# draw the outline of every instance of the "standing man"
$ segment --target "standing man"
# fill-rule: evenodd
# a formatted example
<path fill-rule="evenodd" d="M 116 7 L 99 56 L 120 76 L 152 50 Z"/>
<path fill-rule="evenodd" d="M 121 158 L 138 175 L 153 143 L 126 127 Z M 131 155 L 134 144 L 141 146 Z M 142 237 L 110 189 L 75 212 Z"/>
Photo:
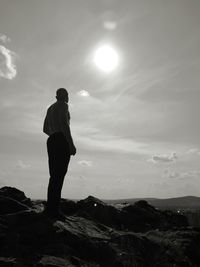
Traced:
<path fill-rule="evenodd" d="M 68 93 L 66 89 L 61 88 L 56 91 L 56 97 L 57 101 L 48 108 L 46 116 L 44 121 L 43 132 L 49 136 L 47 140 L 47 146 L 49 169 L 50 177 L 49 181 L 47 197 L 47 203 L 45 211 L 48 215 L 57 218 L 63 219 L 63 215 L 60 213 L 59 208 L 61 196 L 61 192 L 65 176 L 67 172 L 70 159 L 70 156 L 76 154 L 76 149 L 73 142 L 70 129 L 70 115 L 68 109 Z"/>

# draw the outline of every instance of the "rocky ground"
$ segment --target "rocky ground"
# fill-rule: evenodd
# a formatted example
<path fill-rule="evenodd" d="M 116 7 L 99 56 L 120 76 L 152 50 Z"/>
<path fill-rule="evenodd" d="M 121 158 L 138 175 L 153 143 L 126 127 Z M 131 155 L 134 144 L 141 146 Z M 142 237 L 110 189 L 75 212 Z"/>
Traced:
<path fill-rule="evenodd" d="M 160 211 L 151 206 L 145 201 L 140 201 L 132 205 L 127 205 L 119 209 L 113 206 L 106 204 L 98 199 L 91 196 L 78 202 L 62 199 L 61 208 L 66 217 L 63 221 L 53 219 L 48 217 L 42 213 L 45 203 L 44 201 L 32 201 L 21 191 L 15 188 L 7 187 L 0 188 L 0 267 L 71 267 L 75 266 L 86 267 L 156 267 L 200 267 L 200 229 L 196 228 L 191 228 L 187 226 L 187 220 L 184 216 L 167 211 Z"/>

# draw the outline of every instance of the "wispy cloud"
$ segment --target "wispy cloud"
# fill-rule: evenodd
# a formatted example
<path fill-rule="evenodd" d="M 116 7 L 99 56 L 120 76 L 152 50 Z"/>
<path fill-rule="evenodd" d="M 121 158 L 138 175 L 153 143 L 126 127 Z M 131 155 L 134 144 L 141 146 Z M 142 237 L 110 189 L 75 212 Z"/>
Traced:
<path fill-rule="evenodd" d="M 176 179 L 180 179 L 187 178 L 185 179 L 189 178 L 187 179 L 193 178 L 200 177 L 200 170 L 191 170 L 183 172 L 174 171 L 169 169 L 165 169 L 167 170 L 164 170 L 163 175 L 164 178 Z"/>
<path fill-rule="evenodd" d="M 16 67 L 14 62 L 15 54 L 15 53 L 8 49 L 4 46 L 0 45 L 0 77 L 2 77 L 8 79 L 12 79 L 16 76 L 17 72 Z"/>
<path fill-rule="evenodd" d="M 1 34 L 0 32 L 0 42 L 7 43 L 11 41 L 9 37 L 8 38 L 5 34 Z"/>
<path fill-rule="evenodd" d="M 192 148 L 188 150 L 187 153 L 190 154 L 200 155 L 200 150 L 197 148 Z"/>
<path fill-rule="evenodd" d="M 82 166 L 91 167 L 92 165 L 92 161 L 85 160 L 82 160 L 78 161 L 78 164 Z"/>
<path fill-rule="evenodd" d="M 180 173 L 176 171 L 168 170 L 170 169 L 165 169 L 162 176 L 164 177 L 162 178 L 167 178 L 174 179 L 180 177 Z"/>
<path fill-rule="evenodd" d="M 81 96 L 86 97 L 90 96 L 89 92 L 86 90 L 80 90 L 78 93 L 77 91 L 77 95 Z"/>
<path fill-rule="evenodd" d="M 30 164 L 23 162 L 25 161 L 19 160 L 18 160 L 15 166 L 17 169 L 18 169 L 24 170 L 29 168 L 32 166 Z"/>
<path fill-rule="evenodd" d="M 106 133 L 103 133 L 97 132 L 93 135 L 87 136 L 75 135 L 75 137 L 77 141 L 80 145 L 82 147 L 85 149 L 90 150 L 100 151 L 115 152 L 128 153 L 144 155 L 148 155 L 151 153 L 149 149 L 147 144 L 144 143 L 140 143 L 130 139 L 118 137 L 113 135 L 113 136 Z"/>
<path fill-rule="evenodd" d="M 155 155 L 150 159 L 147 161 L 154 163 L 171 163 L 178 159 L 178 158 L 175 152 L 174 152 L 170 155 L 165 155 L 167 154 L 161 155 Z"/>
<path fill-rule="evenodd" d="M 107 11 L 102 14 L 100 19 L 102 20 L 103 28 L 107 30 L 115 30 L 117 27 L 117 20 L 119 23 L 119 18 L 116 17 L 116 13 L 112 12 L 114 11 L 108 10 L 110 11 Z"/>

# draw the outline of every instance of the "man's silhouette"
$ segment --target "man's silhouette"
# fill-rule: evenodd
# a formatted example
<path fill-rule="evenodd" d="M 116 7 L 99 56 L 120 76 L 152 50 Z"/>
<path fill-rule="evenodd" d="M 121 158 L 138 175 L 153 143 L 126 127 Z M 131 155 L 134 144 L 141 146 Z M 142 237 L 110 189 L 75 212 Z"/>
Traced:
<path fill-rule="evenodd" d="M 73 142 L 70 129 L 70 115 L 68 109 L 68 93 L 66 89 L 61 88 L 56 91 L 56 97 L 57 101 L 48 108 L 46 116 L 44 121 L 43 132 L 49 136 L 47 140 L 47 146 L 49 169 L 50 177 L 49 181 L 47 197 L 47 203 L 45 211 L 48 215 L 58 218 L 63 216 L 62 215 L 59 210 L 60 201 L 61 197 L 61 192 L 65 176 L 67 172 L 68 166 L 70 160 L 70 156 L 76 154 L 76 149 Z"/>

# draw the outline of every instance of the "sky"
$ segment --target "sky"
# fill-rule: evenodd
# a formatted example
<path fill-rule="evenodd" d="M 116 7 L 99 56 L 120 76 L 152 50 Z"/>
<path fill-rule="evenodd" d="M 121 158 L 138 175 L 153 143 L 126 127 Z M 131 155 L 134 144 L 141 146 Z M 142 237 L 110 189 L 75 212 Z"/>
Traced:
<path fill-rule="evenodd" d="M 194 0 L 76 0 L 0 0 L 0 186 L 12 186 L 24 191 L 28 197 L 45 199 L 49 179 L 46 143 L 48 136 L 42 132 L 44 118 L 48 107 L 56 101 L 55 96 L 57 88 L 64 87 L 69 91 L 69 108 L 71 116 L 71 131 L 78 153 L 71 159 L 62 192 L 62 198 L 80 199 L 92 195 L 99 198 L 110 199 L 145 197 L 167 198 L 189 195 L 200 196 L 200 125 L 199 121 L 200 107 L 200 0 Z M 111 47 L 117 56 L 117 64 L 112 71 L 104 71 L 94 60 L 97 50 L 106 46 Z M 102 54 L 102 62 L 106 63 L 110 55 Z"/>

